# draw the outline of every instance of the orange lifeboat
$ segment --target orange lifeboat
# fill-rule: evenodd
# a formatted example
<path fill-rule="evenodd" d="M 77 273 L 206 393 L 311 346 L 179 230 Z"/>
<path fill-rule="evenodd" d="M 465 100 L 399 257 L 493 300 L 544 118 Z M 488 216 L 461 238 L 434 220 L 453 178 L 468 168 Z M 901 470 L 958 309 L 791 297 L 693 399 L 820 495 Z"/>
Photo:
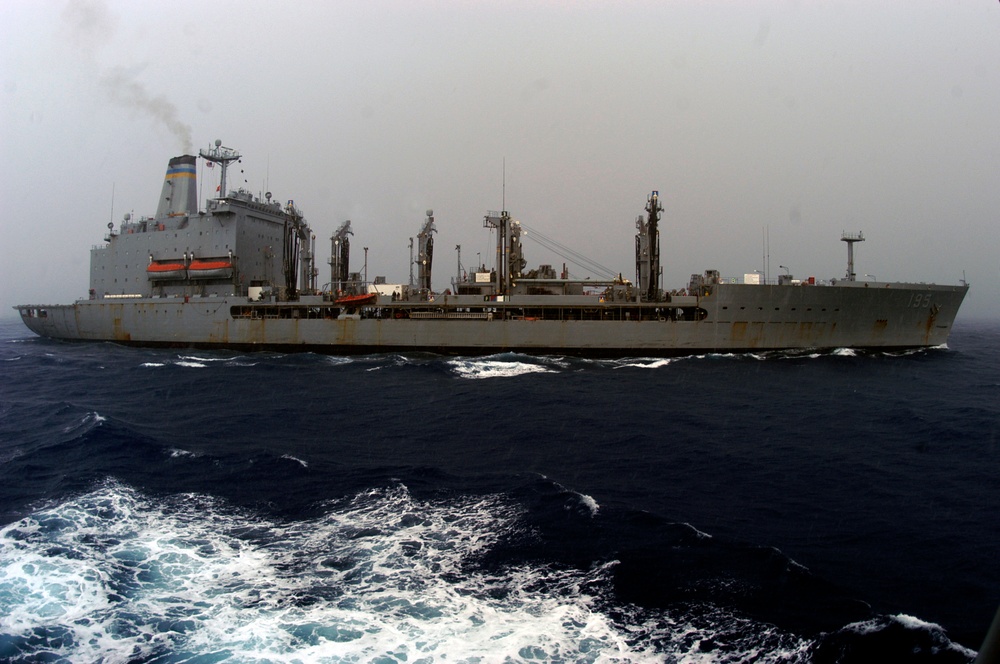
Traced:
<path fill-rule="evenodd" d="M 186 278 L 186 269 L 183 262 L 171 261 L 154 261 L 148 265 L 146 270 L 148 278 L 152 280 L 182 280 Z"/>
<path fill-rule="evenodd" d="M 232 277 L 233 273 L 233 266 L 231 261 L 227 259 L 193 259 L 188 267 L 189 278 L 194 279 L 228 279 Z"/>
<path fill-rule="evenodd" d="M 334 303 L 341 306 L 346 306 L 355 307 L 373 303 L 377 300 L 377 293 L 366 293 L 368 294 L 363 294 L 344 296 L 334 300 Z"/>

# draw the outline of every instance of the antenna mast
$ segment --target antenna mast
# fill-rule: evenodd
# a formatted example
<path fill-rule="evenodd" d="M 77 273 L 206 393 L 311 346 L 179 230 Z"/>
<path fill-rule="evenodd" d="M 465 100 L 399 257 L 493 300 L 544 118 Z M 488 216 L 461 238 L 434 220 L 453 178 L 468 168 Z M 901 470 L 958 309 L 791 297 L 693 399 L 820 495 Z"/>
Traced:
<path fill-rule="evenodd" d="M 505 199 L 505 157 L 503 158 L 502 183 L 502 204 L 501 209 L 505 211 L 506 210 Z"/>
<path fill-rule="evenodd" d="M 219 198 L 224 198 L 228 194 L 226 182 L 227 169 L 230 162 L 236 161 L 241 158 L 241 154 L 235 150 L 222 146 L 221 140 L 217 139 L 214 143 L 214 148 L 207 150 L 203 149 L 199 151 L 199 155 L 207 161 L 220 164 L 221 168 L 221 179 L 219 187 Z"/>
<path fill-rule="evenodd" d="M 848 244 L 848 264 L 846 278 L 849 281 L 855 281 L 854 262 L 853 250 L 855 242 L 863 242 L 865 239 L 862 232 L 854 234 L 843 232 L 841 240 Z"/>
<path fill-rule="evenodd" d="M 410 265 L 409 278 L 409 286 L 413 288 L 414 282 L 414 272 L 413 268 L 414 264 L 414 258 L 413 254 L 414 244 L 414 238 L 410 236 L 409 241 L 409 261 Z"/>

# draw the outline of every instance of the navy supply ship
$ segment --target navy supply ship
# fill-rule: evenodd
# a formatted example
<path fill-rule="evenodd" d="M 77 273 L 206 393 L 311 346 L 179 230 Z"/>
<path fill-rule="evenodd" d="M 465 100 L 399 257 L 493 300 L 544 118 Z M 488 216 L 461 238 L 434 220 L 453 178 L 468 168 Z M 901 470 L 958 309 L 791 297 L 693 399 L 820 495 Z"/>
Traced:
<path fill-rule="evenodd" d="M 636 224 L 636 279 L 575 279 L 546 265 L 527 271 L 522 249 L 522 226 L 505 211 L 487 213 L 483 225 L 497 236 L 495 267 L 461 270 L 443 294 L 431 291 L 435 221 L 430 210 L 421 228 L 408 284 L 393 284 L 349 270 L 351 223 L 346 221 L 331 237 L 330 282 L 318 289 L 314 236 L 296 204 L 257 197 L 242 189 L 227 191 L 226 168 L 241 155 L 217 141 L 199 157 L 221 170 L 220 194 L 199 211 L 196 195 L 197 157 L 186 155 L 170 159 L 155 217 L 134 219 L 127 215 L 116 231 L 110 223 L 104 245 L 92 248 L 89 297 L 67 305 L 17 305 L 24 324 L 39 335 L 56 339 L 110 341 L 138 346 L 344 353 L 419 352 L 480 355 L 504 352 L 592 356 L 664 356 L 716 352 L 838 348 L 903 349 L 944 345 L 969 286 L 856 280 L 852 248 L 864 236 L 846 234 L 848 266 L 846 278 L 821 282 L 782 274 L 775 284 L 754 282 L 755 274 L 734 283 L 713 270 L 693 275 L 685 288 L 666 292 L 660 285 L 659 225 L 662 207 L 654 190 Z"/>

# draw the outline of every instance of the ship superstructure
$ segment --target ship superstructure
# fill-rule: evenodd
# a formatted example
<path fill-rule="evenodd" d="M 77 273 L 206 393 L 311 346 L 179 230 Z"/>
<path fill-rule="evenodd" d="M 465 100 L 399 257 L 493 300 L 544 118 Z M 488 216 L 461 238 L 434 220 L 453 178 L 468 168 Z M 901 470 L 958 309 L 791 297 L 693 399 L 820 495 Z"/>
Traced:
<path fill-rule="evenodd" d="M 103 246 L 94 248 L 91 253 L 90 300 L 131 300 L 135 299 L 249 295 L 257 297 L 266 292 L 284 299 L 294 299 L 303 283 L 303 293 L 311 293 L 315 284 L 309 227 L 291 199 L 282 205 L 267 192 L 262 200 L 241 189 L 208 200 L 204 211 L 198 211 L 196 199 L 196 157 L 188 155 L 169 160 L 156 216 L 134 219 L 127 215 L 116 231 L 111 223 Z M 220 189 L 226 187 L 226 171 L 229 163 L 239 159 L 239 153 L 219 145 L 210 150 L 203 150 L 200 155 L 209 163 L 218 163 L 222 170 Z"/>
<path fill-rule="evenodd" d="M 523 226 L 505 210 L 486 213 L 482 225 L 496 234 L 496 254 L 489 270 L 483 265 L 457 274 L 448 291 L 432 291 L 435 219 L 430 209 L 419 230 L 409 284 L 388 284 L 382 276 L 368 281 L 366 254 L 364 272 L 350 271 L 352 222 L 344 222 L 331 237 L 330 282 L 318 287 L 314 236 L 295 202 L 227 190 L 226 169 L 242 155 L 218 142 L 198 156 L 221 171 L 219 193 L 199 211 L 196 198 L 197 158 L 188 154 L 170 160 L 155 216 L 110 224 L 104 245 L 92 250 L 89 297 L 68 305 L 21 305 L 17 308 L 28 327 L 42 336 L 72 340 L 108 340 L 137 345 L 354 353 L 419 351 L 458 354 L 485 354 L 506 351 L 602 356 L 658 355 L 788 349 L 881 348 L 891 350 L 944 344 L 969 285 L 943 285 L 855 280 L 852 245 L 864 236 L 844 234 L 850 252 L 846 279 L 824 282 L 781 275 L 777 284 L 733 283 L 712 269 L 693 276 L 683 289 L 663 290 L 659 226 L 663 209 L 659 192 L 653 191 L 635 225 L 636 283 L 619 276 L 605 280 L 575 279 L 547 264 L 528 270 L 522 243 Z"/>

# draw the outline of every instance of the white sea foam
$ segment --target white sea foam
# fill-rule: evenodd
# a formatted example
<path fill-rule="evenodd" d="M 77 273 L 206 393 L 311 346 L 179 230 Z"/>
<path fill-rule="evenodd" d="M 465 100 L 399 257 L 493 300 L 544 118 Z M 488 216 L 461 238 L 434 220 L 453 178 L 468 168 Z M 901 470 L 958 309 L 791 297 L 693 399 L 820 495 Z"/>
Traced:
<path fill-rule="evenodd" d="M 395 354 L 393 355 L 369 355 L 358 361 L 373 364 L 364 370 L 371 372 L 402 366 L 419 363 L 403 355 Z M 349 361 L 356 361 L 349 358 L 345 358 Z"/>
<path fill-rule="evenodd" d="M 884 629 L 885 625 L 884 619 L 877 617 L 867 620 L 848 624 L 842 629 L 845 630 L 864 635 L 874 633 Z"/>
<path fill-rule="evenodd" d="M 283 459 L 290 460 L 298 463 L 307 469 L 309 464 L 305 461 L 289 454 L 285 454 L 280 457 Z"/>
<path fill-rule="evenodd" d="M 695 534 L 698 539 L 711 539 L 713 536 L 700 530 L 696 528 L 691 524 L 683 521 L 682 525 L 688 528 Z"/>
<path fill-rule="evenodd" d="M 836 356 L 849 357 L 853 357 L 857 356 L 857 350 L 850 348 L 838 348 L 831 353 Z"/>
<path fill-rule="evenodd" d="M 220 363 L 224 365 L 236 367 L 249 367 L 256 366 L 259 362 L 243 356 L 229 357 L 208 357 L 179 355 L 176 360 L 172 360 L 169 364 L 190 368 L 202 368 L 206 367 L 211 363 Z M 162 367 L 167 365 L 167 363 L 161 362 L 144 362 L 140 366 L 149 368 Z"/>
<path fill-rule="evenodd" d="M 565 661 L 583 662 L 716 661 L 710 642 L 723 638 L 732 661 L 787 661 L 803 652 L 809 642 L 718 609 L 676 615 L 622 606 L 612 616 L 601 611 L 614 561 L 586 570 L 524 563 L 481 571 L 471 563 L 509 533 L 521 530 L 519 509 L 499 496 L 470 497 L 438 502 L 415 501 L 404 487 L 366 491 L 349 500 L 329 504 L 323 517 L 281 524 L 240 513 L 204 496 L 186 495 L 158 501 L 111 482 L 103 488 L 0 529 L 0 631 L 9 639 L 72 661 L 129 661 L 165 657 L 176 660 L 380 662 Z"/>
<path fill-rule="evenodd" d="M 892 615 L 892 619 L 909 629 L 939 630 L 943 632 L 943 628 L 938 624 L 922 620 L 913 616 L 902 614 Z"/>
<path fill-rule="evenodd" d="M 629 359 L 618 362 L 614 368 L 640 368 L 655 369 L 667 366 L 675 360 L 668 358 L 629 358 Z"/>
<path fill-rule="evenodd" d="M 517 361 L 508 361 L 489 359 L 476 360 L 468 359 L 449 360 L 448 363 L 459 377 L 471 379 L 507 378 L 536 373 L 554 373 L 555 371 L 541 364 Z"/>
<path fill-rule="evenodd" d="M 592 497 L 588 495 L 584 494 L 578 494 L 581 501 L 588 509 L 593 517 L 598 514 L 600 507 L 596 500 Z"/>
<path fill-rule="evenodd" d="M 843 630 L 865 635 L 881 632 L 894 622 L 908 630 L 924 632 L 930 637 L 935 648 L 953 651 L 970 660 L 976 656 L 975 651 L 953 642 L 948 638 L 945 631 L 940 625 L 905 614 L 899 614 L 888 616 L 877 616 L 871 619 L 846 625 Z"/>
<path fill-rule="evenodd" d="M 943 344 L 938 346 L 927 348 L 914 348 L 897 351 L 887 351 L 882 354 L 892 357 L 903 357 L 916 354 L 921 354 L 926 352 L 929 350 L 947 350 L 947 344 Z"/>
<path fill-rule="evenodd" d="M 88 431 L 100 425 L 107 419 L 96 412 L 92 411 L 83 416 L 77 423 L 65 426 L 62 430 L 63 433 L 68 433 L 79 430 L 84 430 Z"/>
<path fill-rule="evenodd" d="M 194 457 L 199 456 L 194 453 L 187 450 L 182 449 L 178 448 L 169 448 L 168 452 L 171 458 Z"/>
<path fill-rule="evenodd" d="M 558 369 L 568 369 L 573 366 L 573 360 L 563 356 L 541 356 L 533 358 L 535 362 L 548 366 L 552 366 Z"/>

